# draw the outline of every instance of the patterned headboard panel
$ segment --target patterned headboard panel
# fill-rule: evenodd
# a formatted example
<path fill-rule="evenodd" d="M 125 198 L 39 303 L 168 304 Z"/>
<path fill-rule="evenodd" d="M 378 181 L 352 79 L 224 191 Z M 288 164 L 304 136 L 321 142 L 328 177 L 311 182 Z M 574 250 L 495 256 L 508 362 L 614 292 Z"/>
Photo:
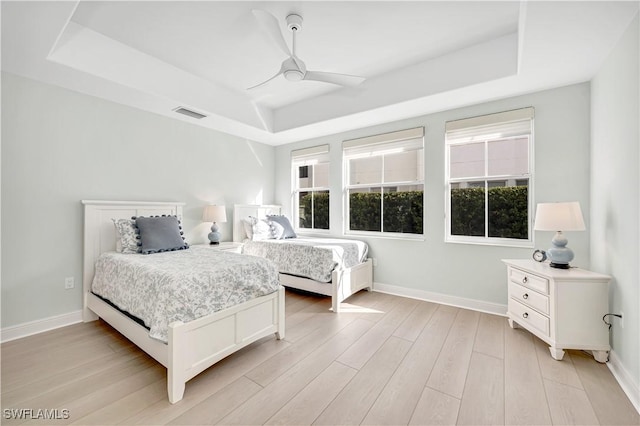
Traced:
<path fill-rule="evenodd" d="M 281 214 L 281 206 L 277 205 L 234 205 L 233 224 L 233 242 L 242 242 L 247 238 L 242 220 L 252 216 L 261 219 L 271 214 Z"/>

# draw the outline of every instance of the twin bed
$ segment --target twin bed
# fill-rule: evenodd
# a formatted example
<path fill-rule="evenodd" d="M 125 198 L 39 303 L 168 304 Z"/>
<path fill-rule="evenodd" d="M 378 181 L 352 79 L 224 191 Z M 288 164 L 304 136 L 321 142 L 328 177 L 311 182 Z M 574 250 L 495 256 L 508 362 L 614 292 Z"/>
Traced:
<path fill-rule="evenodd" d="M 270 268 L 273 275 L 270 281 L 277 280 L 277 271 L 267 262 L 241 255 L 210 250 L 206 247 L 192 247 L 187 250 L 146 255 L 118 254 L 129 259 L 135 265 L 115 263 L 116 235 L 112 219 L 128 219 L 133 216 L 182 215 L 182 203 L 84 201 L 84 260 L 83 283 L 84 306 L 83 317 L 85 322 L 101 318 L 167 368 L 168 399 L 172 404 L 182 399 L 187 381 L 217 362 L 247 345 L 273 333 L 280 339 L 284 338 L 285 329 L 284 312 L 284 288 L 278 285 L 275 290 L 239 303 L 226 303 L 206 310 L 200 305 L 189 307 L 188 293 L 180 288 L 174 294 L 166 293 L 164 281 L 161 286 L 150 277 L 156 273 L 166 272 L 137 262 L 147 260 L 170 266 L 179 258 L 180 268 L 169 280 L 191 268 L 188 257 L 194 257 L 196 264 L 215 262 L 216 266 L 233 261 L 235 271 L 250 271 L 258 263 L 266 277 Z M 109 285 L 109 281 L 118 279 L 114 269 L 119 268 L 139 286 L 138 291 L 149 306 L 140 308 L 145 302 L 128 300 L 124 295 L 125 307 L 137 312 L 151 312 L 149 329 L 91 290 L 97 265 L 108 273 L 96 279 L 101 290 Z M 188 282 L 193 288 L 201 285 L 208 279 L 194 276 L 198 272 L 193 271 Z M 167 301 L 172 301 L 165 307 L 170 315 L 163 317 L 152 309 Z M 117 289 L 105 290 L 105 295 L 116 297 Z M 144 286 L 155 287 L 157 291 L 141 290 Z M 201 286 L 200 295 L 206 294 L 208 289 Z"/>
<path fill-rule="evenodd" d="M 340 303 L 362 289 L 372 289 L 373 276 L 372 267 L 372 260 L 367 258 L 368 247 L 364 242 L 354 240 L 325 238 L 305 238 L 271 239 L 252 241 L 246 233 L 245 221 L 250 217 L 263 221 L 268 215 L 281 215 L 280 205 L 234 205 L 233 241 L 243 243 L 243 253 L 267 258 L 276 264 L 280 273 L 280 283 L 286 287 L 294 288 L 332 297 L 332 310 L 336 313 L 340 312 Z"/>
<path fill-rule="evenodd" d="M 274 240 L 266 247 L 246 238 L 241 218 L 250 217 L 263 218 L 268 214 L 280 214 L 279 206 L 237 205 L 234 211 L 234 241 L 245 241 L 245 252 L 257 251 L 258 256 L 249 256 L 211 249 L 205 246 L 193 246 L 186 250 L 168 251 L 146 255 L 121 253 L 113 220 L 166 215 L 181 217 L 183 203 L 99 201 L 81 201 L 84 205 L 84 226 L 83 317 L 85 322 L 101 318 L 167 368 L 168 401 L 174 403 L 182 399 L 186 382 L 220 360 L 255 341 L 274 333 L 278 339 L 284 338 L 285 328 L 284 291 L 283 285 L 331 296 L 333 312 L 339 312 L 341 302 L 355 292 L 372 286 L 372 262 L 366 258 L 366 245 L 344 245 L 344 240 L 319 239 L 315 241 L 306 239 Z M 320 274 L 311 278 L 291 274 L 298 273 L 287 268 L 296 262 L 287 261 L 297 252 L 306 254 L 305 260 L 297 262 Z M 293 254 L 281 254 L 286 245 Z M 318 259 L 317 267 L 313 266 L 311 259 Z"/>

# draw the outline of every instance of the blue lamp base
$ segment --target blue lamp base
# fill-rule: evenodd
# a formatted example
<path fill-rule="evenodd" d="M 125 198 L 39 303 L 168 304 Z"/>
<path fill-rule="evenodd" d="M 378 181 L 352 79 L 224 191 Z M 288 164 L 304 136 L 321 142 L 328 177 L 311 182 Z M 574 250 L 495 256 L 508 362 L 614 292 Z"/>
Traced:
<path fill-rule="evenodd" d="M 569 269 L 570 267 L 569 263 L 574 257 L 574 253 L 570 248 L 566 247 L 568 240 L 562 233 L 561 231 L 557 231 L 552 240 L 553 247 L 546 252 L 550 259 L 550 266 L 555 268 L 564 269 Z"/>
<path fill-rule="evenodd" d="M 210 240 L 210 245 L 215 245 L 220 244 L 221 236 L 218 225 L 214 222 L 213 223 L 211 227 L 211 231 L 208 235 L 208 239 Z"/>

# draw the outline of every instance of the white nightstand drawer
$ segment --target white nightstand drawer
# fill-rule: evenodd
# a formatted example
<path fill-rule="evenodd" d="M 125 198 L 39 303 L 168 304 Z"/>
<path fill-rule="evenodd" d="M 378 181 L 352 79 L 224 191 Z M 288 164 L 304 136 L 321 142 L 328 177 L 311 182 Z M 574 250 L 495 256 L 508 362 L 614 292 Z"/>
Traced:
<path fill-rule="evenodd" d="M 525 305 L 529 306 L 544 314 L 549 315 L 549 297 L 536 292 L 528 288 L 513 282 L 509 282 L 509 289 L 508 289 L 510 297 Z"/>
<path fill-rule="evenodd" d="M 509 279 L 513 282 L 530 288 L 540 292 L 544 294 L 549 294 L 549 283 L 548 279 L 537 276 L 515 268 L 509 267 Z"/>
<path fill-rule="evenodd" d="M 549 336 L 550 331 L 549 324 L 549 318 L 518 302 L 511 297 L 508 302 L 508 308 L 513 320 L 524 325 L 533 327 L 544 334 L 545 336 Z"/>

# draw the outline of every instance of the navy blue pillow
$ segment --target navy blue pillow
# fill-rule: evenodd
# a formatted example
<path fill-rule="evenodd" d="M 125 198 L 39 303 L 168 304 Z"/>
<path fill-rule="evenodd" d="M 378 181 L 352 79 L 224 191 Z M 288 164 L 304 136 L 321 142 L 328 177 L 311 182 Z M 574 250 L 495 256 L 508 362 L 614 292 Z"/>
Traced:
<path fill-rule="evenodd" d="M 290 222 L 286 216 L 276 215 L 267 215 L 267 219 L 276 223 L 280 224 L 284 229 L 283 233 L 282 238 L 296 238 L 297 236 L 293 229 Z"/>
<path fill-rule="evenodd" d="M 138 236 L 138 240 L 139 252 L 143 254 L 149 254 L 186 249 L 190 246 L 184 240 L 182 229 L 180 222 L 176 216 L 172 216 L 162 215 L 164 216 L 140 217 L 133 218 Z"/>

